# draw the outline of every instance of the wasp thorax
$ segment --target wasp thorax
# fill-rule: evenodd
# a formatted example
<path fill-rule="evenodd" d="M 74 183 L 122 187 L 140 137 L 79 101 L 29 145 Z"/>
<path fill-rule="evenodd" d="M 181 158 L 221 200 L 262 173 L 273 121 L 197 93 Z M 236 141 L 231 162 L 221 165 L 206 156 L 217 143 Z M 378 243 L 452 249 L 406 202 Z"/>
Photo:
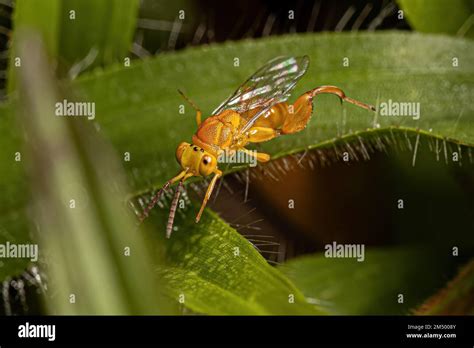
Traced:
<path fill-rule="evenodd" d="M 215 157 L 201 148 L 193 144 L 183 142 L 177 147 L 176 154 L 176 159 L 183 169 L 185 169 L 194 174 L 194 175 L 205 176 L 209 175 L 214 172 L 217 166 L 217 161 Z"/>

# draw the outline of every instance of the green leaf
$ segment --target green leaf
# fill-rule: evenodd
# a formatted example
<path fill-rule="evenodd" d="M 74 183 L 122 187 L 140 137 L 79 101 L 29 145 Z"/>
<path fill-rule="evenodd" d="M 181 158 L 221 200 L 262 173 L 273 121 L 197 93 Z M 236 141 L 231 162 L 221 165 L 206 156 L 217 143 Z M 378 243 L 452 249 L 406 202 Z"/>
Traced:
<path fill-rule="evenodd" d="M 288 276 L 307 297 L 319 300 L 321 305 L 333 314 L 368 315 L 409 314 L 411 310 L 444 285 L 446 273 L 453 273 L 454 261 L 453 256 L 433 249 L 417 247 L 419 248 L 401 248 L 371 249 L 365 250 L 365 258 L 363 262 L 359 262 L 354 258 L 329 258 L 322 254 L 318 254 L 296 258 L 279 267 L 282 272 Z M 399 294 L 403 294 L 403 302 L 399 303 Z"/>
<path fill-rule="evenodd" d="M 243 315 L 322 314 L 326 312 L 317 307 L 309 304 L 299 290 L 280 272 L 269 264 L 249 242 L 212 212 L 206 210 L 200 223 L 196 224 L 192 218 L 199 205 L 192 204 L 177 217 L 176 225 L 179 229 L 173 233 L 170 239 L 165 239 L 161 231 L 165 230 L 162 221 L 168 217 L 168 209 L 158 209 L 147 223 L 155 227 L 158 243 L 166 245 L 166 268 L 163 272 L 168 282 L 175 301 L 179 301 L 180 296 L 184 296 L 184 305 L 195 312 L 217 315 L 229 314 L 234 315 Z"/>
<path fill-rule="evenodd" d="M 406 14 L 408 21 L 415 30 L 427 33 L 443 33 L 470 37 L 474 37 L 474 1 L 470 0 L 453 0 L 449 1 L 441 0 L 398 0 L 400 7 Z"/>
<path fill-rule="evenodd" d="M 325 84 L 340 86 L 350 97 L 374 103 L 386 101 L 419 102 L 421 106 L 421 118 L 382 116 L 348 105 L 341 106 L 337 98 L 329 95 L 317 96 L 313 118 L 305 131 L 276 139 L 262 145 L 261 149 L 276 157 L 322 145 L 331 146 L 338 137 L 351 137 L 356 139 L 357 132 L 384 130 L 391 127 L 423 132 L 441 139 L 450 138 L 456 142 L 474 145 L 474 106 L 470 102 L 474 97 L 474 71 L 469 63 L 474 57 L 473 43 L 468 40 L 404 33 L 342 34 L 305 35 L 282 37 L 189 49 L 180 53 L 163 55 L 136 63 L 130 69 L 115 69 L 85 77 L 75 84 L 84 100 L 97 100 L 97 121 L 105 135 L 111 140 L 119 153 L 130 152 L 133 160 L 125 163 L 131 186 L 139 193 L 161 185 L 178 171 L 174 156 L 176 146 L 182 141 L 189 141 L 196 129 L 193 110 L 175 91 L 180 87 L 207 115 L 253 72 L 270 58 L 280 55 L 310 55 L 310 68 L 295 89 L 292 100 L 309 89 Z M 452 59 L 454 52 L 461 65 L 453 68 Z M 179 114 L 179 105 L 186 105 L 186 115 Z M 343 57 L 349 57 L 350 67 L 343 67 Z M 234 57 L 240 57 L 240 67 L 234 67 Z"/>
<path fill-rule="evenodd" d="M 124 2 L 119 0 L 50 0 L 46 1 L 32 0 L 19 0 L 15 2 L 14 20 L 14 37 L 8 75 L 8 89 L 11 93 L 15 88 L 17 72 L 21 67 L 16 65 L 15 59 L 20 58 L 24 62 L 29 56 L 21 57 L 16 47 L 16 37 L 25 31 L 33 31 L 41 35 L 49 55 L 59 63 L 59 75 L 64 76 L 70 73 L 74 77 L 84 70 L 99 66 L 103 66 L 123 59 L 129 50 L 134 33 L 139 4 L 138 0 L 132 0 Z M 69 71 L 73 66 L 73 70 Z"/>
<path fill-rule="evenodd" d="M 325 84 L 337 85 L 352 97 L 368 103 L 387 101 L 420 102 L 422 113 L 419 120 L 408 117 L 388 117 L 364 111 L 350 105 L 341 106 L 334 96 L 317 96 L 313 118 L 305 131 L 263 144 L 262 149 L 277 157 L 308 149 L 356 144 L 362 139 L 384 137 L 393 133 L 399 135 L 423 133 L 431 138 L 471 147 L 474 143 L 473 106 L 470 102 L 474 97 L 472 60 L 474 44 L 468 40 L 407 33 L 388 32 L 384 33 L 351 33 L 289 36 L 195 48 L 136 62 L 129 69 L 119 65 L 100 71 L 95 71 L 81 77 L 70 85 L 78 100 L 96 102 L 96 126 L 104 137 L 109 140 L 120 157 L 130 153 L 130 162 L 124 161 L 131 196 L 137 196 L 160 186 L 179 170 L 173 155 L 180 141 L 189 141 L 196 129 L 193 112 L 175 91 L 179 87 L 208 114 L 244 80 L 267 60 L 279 55 L 310 55 L 311 67 L 293 93 L 292 100 L 309 89 Z M 194 287 L 188 305 L 197 312 L 267 313 L 276 311 L 254 287 L 246 292 L 232 290 L 242 280 L 246 285 L 258 280 L 262 272 L 267 272 L 270 284 L 279 284 L 271 301 L 288 301 L 288 292 L 297 290 L 284 276 L 271 270 L 245 240 L 209 212 L 198 226 L 192 221 L 198 207 L 193 204 L 191 210 L 175 222 L 178 229 L 169 241 L 163 242 L 167 212 L 156 210 L 148 224 L 153 225 L 154 233 L 159 240 L 154 246 L 165 244 L 168 266 L 181 269 L 174 278 L 183 280 L 183 291 L 193 287 L 185 276 L 193 277 L 201 284 L 207 284 L 216 298 L 236 300 L 227 306 L 214 309 L 205 307 L 204 292 Z M 7 240 L 29 240 L 24 214 L 28 200 L 22 164 L 14 161 L 14 154 L 21 147 L 20 134 L 13 122 L 18 103 L 13 101 L 0 107 L 2 114 L 0 129 L 5 135 L 0 141 L 0 162 L 4 180 L 0 184 L 0 190 L 5 193 L 0 199 L 0 242 Z M 256 272 L 247 276 L 232 265 L 236 262 L 231 254 L 210 264 L 214 250 L 227 251 L 232 240 L 250 261 L 240 267 L 257 267 Z M 285 308 L 300 313 L 308 311 L 301 294 L 295 291 L 296 304 Z M 0 277 L 14 274 L 21 265 L 8 262 L 0 270 Z M 238 298 L 249 294 L 257 299 L 249 305 L 239 309 Z M 232 281 L 226 284 L 227 268 L 231 269 Z M 459 59 L 459 66 L 453 67 L 452 60 L 454 53 Z M 180 104 L 186 105 L 186 115 L 179 114 Z M 195 265 L 186 263 L 186 249 Z M 234 67 L 234 57 L 240 57 L 240 67 Z M 343 66 L 344 58 L 349 58 L 349 67 Z M 193 238 L 200 238 L 199 244 Z"/>

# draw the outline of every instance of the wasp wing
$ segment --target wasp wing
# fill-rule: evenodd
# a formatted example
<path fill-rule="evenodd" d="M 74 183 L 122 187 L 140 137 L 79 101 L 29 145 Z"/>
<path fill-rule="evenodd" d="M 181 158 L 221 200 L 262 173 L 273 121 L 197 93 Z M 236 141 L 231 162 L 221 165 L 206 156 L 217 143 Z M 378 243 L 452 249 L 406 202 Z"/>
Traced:
<path fill-rule="evenodd" d="M 246 132 L 260 116 L 264 114 L 275 104 L 287 100 L 293 88 L 306 71 L 309 65 L 309 59 L 306 55 L 301 57 L 278 57 L 273 59 L 268 62 L 256 72 L 246 81 L 226 100 L 214 110 L 213 115 L 220 114 L 223 110 L 230 109 L 236 111 L 242 116 L 247 115 L 248 119 L 244 126 L 240 129 L 239 133 Z M 252 110 L 256 112 L 249 112 Z"/>

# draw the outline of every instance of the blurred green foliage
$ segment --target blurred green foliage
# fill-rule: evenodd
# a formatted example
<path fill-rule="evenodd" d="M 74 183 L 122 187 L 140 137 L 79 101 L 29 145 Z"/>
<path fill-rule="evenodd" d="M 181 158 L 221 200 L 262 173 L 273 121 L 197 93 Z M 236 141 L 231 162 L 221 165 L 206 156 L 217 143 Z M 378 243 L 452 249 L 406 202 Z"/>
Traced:
<path fill-rule="evenodd" d="M 398 0 L 400 7 L 406 14 L 408 21 L 415 30 L 427 33 L 442 33 L 469 37 L 474 38 L 474 0 L 452 0 L 448 1 L 444 0 Z"/>
<path fill-rule="evenodd" d="M 16 57 L 26 60 L 29 56 L 21 57 L 16 47 L 18 41 L 15 36 L 21 35 L 23 31 L 31 31 L 41 34 L 48 54 L 54 59 L 57 66 L 59 76 L 65 76 L 69 73 L 74 77 L 81 72 L 94 67 L 103 66 L 119 61 L 123 62 L 124 58 L 129 52 L 135 30 L 139 1 L 133 0 L 124 2 L 119 0 L 50 0 L 46 1 L 32 0 L 17 0 L 15 4 L 14 17 L 14 29 L 12 52 L 10 59 L 8 78 L 8 91 L 12 92 L 16 85 L 18 67 L 15 62 Z M 73 71 L 69 70 L 74 66 Z"/>

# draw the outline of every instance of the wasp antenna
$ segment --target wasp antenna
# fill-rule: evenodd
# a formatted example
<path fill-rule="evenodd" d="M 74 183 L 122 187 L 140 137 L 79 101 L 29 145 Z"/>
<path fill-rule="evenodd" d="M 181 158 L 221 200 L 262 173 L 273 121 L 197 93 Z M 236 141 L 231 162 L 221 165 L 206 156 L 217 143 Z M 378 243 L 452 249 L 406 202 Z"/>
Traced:
<path fill-rule="evenodd" d="M 173 184 L 179 180 L 183 179 L 187 173 L 187 171 L 183 169 L 178 175 L 171 179 L 167 181 L 164 185 L 154 196 L 151 201 L 140 216 L 139 217 L 139 221 L 138 225 L 140 225 L 147 217 L 150 211 L 154 207 L 161 197 L 161 196 L 165 190 L 166 191 L 169 187 L 169 186 Z"/>
<path fill-rule="evenodd" d="M 190 98 L 186 96 L 182 90 L 178 89 L 177 88 L 178 93 L 192 106 L 195 110 L 200 110 L 197 106 Z"/>
<path fill-rule="evenodd" d="M 177 89 L 178 93 L 195 109 L 196 113 L 196 120 L 198 127 L 201 123 L 201 117 L 202 113 L 198 106 L 190 99 L 184 94 L 184 92 L 179 89 Z"/>
<path fill-rule="evenodd" d="M 170 210 L 167 226 L 166 233 L 166 237 L 169 238 L 172 232 L 173 225 L 176 211 L 178 202 L 183 185 L 183 180 L 181 180 L 178 185 L 175 192 L 171 205 Z"/>
<path fill-rule="evenodd" d="M 139 222 L 140 224 L 147 218 L 149 213 L 157 203 L 161 197 L 162 193 L 167 190 L 171 183 L 171 181 L 169 181 L 165 183 L 165 184 L 154 196 L 151 201 L 140 216 L 139 217 Z"/>

